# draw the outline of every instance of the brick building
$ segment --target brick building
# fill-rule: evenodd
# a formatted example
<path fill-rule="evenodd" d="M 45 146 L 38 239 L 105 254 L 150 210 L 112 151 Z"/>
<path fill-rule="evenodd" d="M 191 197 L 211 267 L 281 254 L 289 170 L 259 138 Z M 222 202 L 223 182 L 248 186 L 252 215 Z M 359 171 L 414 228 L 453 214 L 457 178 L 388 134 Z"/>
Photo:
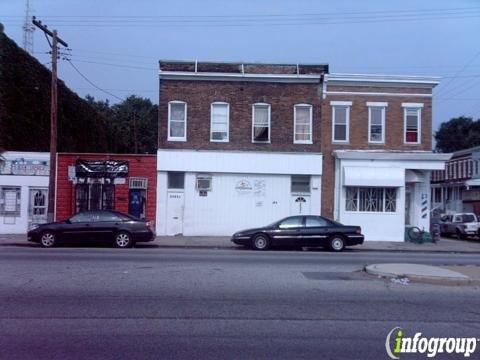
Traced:
<path fill-rule="evenodd" d="M 157 206 L 157 230 L 158 234 L 213 235 L 228 235 L 243 228 L 266 224 L 285 216 L 296 214 L 320 214 L 347 223 L 362 225 L 367 239 L 401 241 L 406 223 L 428 228 L 429 214 L 423 205 L 429 202 L 429 178 L 431 170 L 442 169 L 448 156 L 431 153 L 431 92 L 439 79 L 423 77 L 329 74 L 328 65 L 257 64 L 160 61 L 159 132 Z"/>
<path fill-rule="evenodd" d="M 58 153 L 57 158 L 56 200 L 55 215 L 56 220 L 63 220 L 80 211 L 88 210 L 107 209 L 117 210 L 125 213 L 129 213 L 138 217 L 154 220 L 156 216 L 156 155 L 152 155 L 69 153 Z"/>

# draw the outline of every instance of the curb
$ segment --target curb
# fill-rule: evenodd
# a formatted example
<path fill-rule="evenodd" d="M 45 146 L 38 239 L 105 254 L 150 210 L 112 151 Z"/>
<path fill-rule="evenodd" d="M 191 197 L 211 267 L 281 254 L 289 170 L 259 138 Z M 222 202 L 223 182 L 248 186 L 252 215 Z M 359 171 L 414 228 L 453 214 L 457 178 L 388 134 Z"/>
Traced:
<path fill-rule="evenodd" d="M 376 264 L 375 264 L 365 266 L 364 270 L 366 273 L 384 278 L 407 278 L 414 282 L 436 285 L 451 285 L 455 286 L 476 285 L 480 285 L 480 280 L 470 278 L 466 276 L 465 278 L 461 278 L 434 276 L 428 276 L 416 274 L 404 274 L 392 273 L 385 271 L 380 270 L 376 268 Z"/>

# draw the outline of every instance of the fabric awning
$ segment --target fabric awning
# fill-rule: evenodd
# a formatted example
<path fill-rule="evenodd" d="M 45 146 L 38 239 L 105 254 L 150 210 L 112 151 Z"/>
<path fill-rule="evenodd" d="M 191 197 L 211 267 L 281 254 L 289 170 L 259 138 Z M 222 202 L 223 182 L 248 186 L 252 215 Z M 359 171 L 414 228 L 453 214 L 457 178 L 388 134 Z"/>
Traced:
<path fill-rule="evenodd" d="M 385 167 L 343 167 L 343 185 L 348 186 L 382 187 L 398 187 L 405 186 L 405 169 L 401 168 Z"/>
<path fill-rule="evenodd" d="M 480 179 L 470 179 L 472 180 L 467 180 L 465 183 L 466 186 L 472 186 L 470 187 L 480 186 Z"/>

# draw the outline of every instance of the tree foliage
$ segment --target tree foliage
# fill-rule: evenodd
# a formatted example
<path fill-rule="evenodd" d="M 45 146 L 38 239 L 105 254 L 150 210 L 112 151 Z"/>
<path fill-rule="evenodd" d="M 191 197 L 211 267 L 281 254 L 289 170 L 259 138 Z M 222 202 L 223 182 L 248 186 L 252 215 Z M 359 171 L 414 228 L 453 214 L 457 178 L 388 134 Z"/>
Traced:
<path fill-rule="evenodd" d="M 480 118 L 474 121 L 472 117 L 459 117 L 453 118 L 446 122 L 442 123 L 440 127 L 435 133 L 436 147 L 437 151 L 447 153 L 469 148 L 480 145 Z"/>
<path fill-rule="evenodd" d="M 96 152 L 129 153 L 155 153 L 157 146 L 157 107 L 149 100 L 131 95 L 121 103 L 111 106 L 108 101 L 96 100 L 90 96 L 82 99 L 59 80 L 58 85 L 58 151 L 67 152 Z M 0 30 L 0 148 L 21 151 L 48 151 L 50 140 L 50 94 L 51 72 L 29 54 L 19 47 Z"/>

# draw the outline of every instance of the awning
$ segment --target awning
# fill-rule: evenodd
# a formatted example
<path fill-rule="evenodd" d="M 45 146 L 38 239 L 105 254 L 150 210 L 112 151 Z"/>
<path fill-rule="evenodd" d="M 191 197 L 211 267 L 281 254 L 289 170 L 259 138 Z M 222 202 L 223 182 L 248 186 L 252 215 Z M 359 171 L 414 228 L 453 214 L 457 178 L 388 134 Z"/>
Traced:
<path fill-rule="evenodd" d="M 471 187 L 480 186 L 480 179 L 473 179 L 465 181 L 465 185 Z"/>
<path fill-rule="evenodd" d="M 405 171 L 403 168 L 383 167 L 343 167 L 343 185 L 348 186 L 382 187 L 398 187 L 405 186 Z"/>

